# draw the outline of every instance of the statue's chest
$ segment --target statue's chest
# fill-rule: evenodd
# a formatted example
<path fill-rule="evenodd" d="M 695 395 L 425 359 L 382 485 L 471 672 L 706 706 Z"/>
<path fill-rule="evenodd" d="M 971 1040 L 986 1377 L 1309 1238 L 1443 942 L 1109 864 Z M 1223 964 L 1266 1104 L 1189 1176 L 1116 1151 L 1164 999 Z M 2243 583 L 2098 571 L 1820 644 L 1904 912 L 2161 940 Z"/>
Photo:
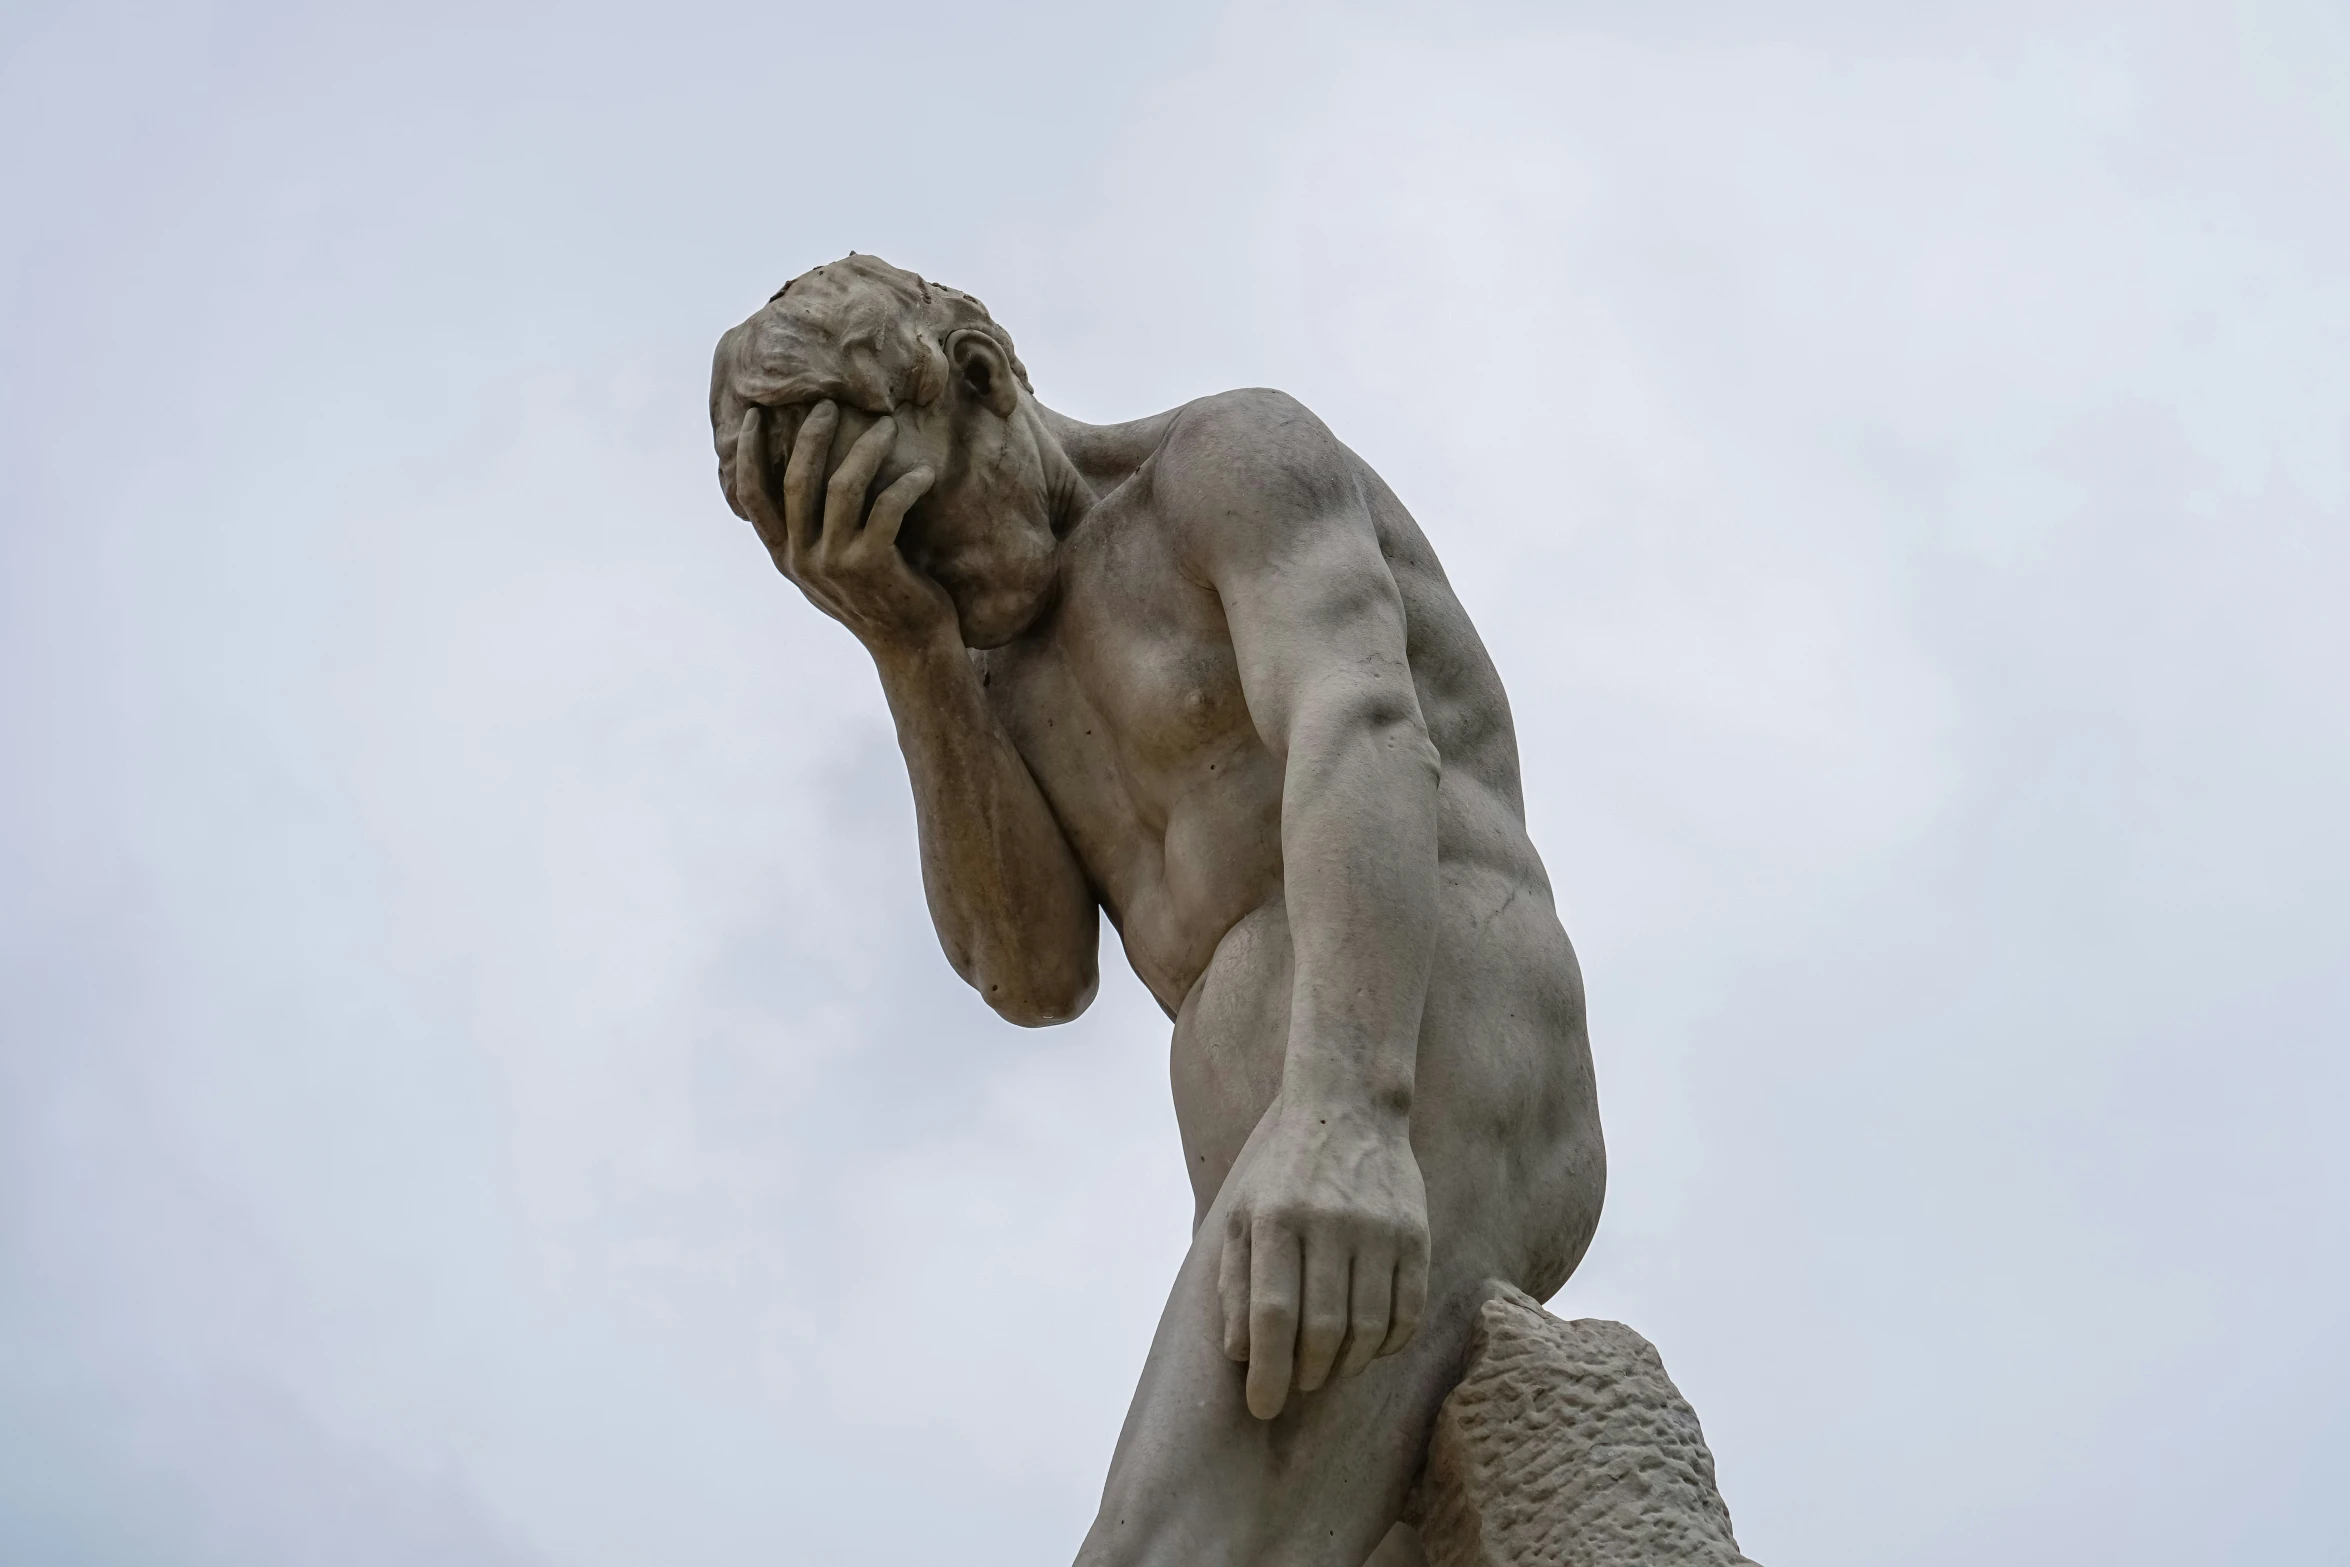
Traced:
<path fill-rule="evenodd" d="M 1061 599 L 1041 636 L 990 658 L 999 714 L 1065 824 L 1093 823 L 1100 832 L 1162 831 L 1181 802 L 1230 778 L 1244 753 L 1261 751 L 1247 709 L 1221 608 L 1213 593 L 1184 578 L 1168 563 L 1137 548 L 1109 549 L 1095 545 L 1067 559 Z"/>
<path fill-rule="evenodd" d="M 1060 655 L 1114 742 L 1120 762 L 1153 794 L 1212 764 L 1235 742 L 1255 743 L 1233 649 L 1216 594 L 1186 577 L 1146 545 L 1112 539 L 1074 556 L 1054 632 Z"/>

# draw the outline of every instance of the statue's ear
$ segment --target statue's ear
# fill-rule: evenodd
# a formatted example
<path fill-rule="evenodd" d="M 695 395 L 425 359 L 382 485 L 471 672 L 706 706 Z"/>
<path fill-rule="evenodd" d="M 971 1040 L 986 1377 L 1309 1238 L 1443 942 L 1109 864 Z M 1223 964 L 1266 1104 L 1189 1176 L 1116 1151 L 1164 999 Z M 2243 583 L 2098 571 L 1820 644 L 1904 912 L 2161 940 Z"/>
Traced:
<path fill-rule="evenodd" d="M 975 328 L 961 328 L 949 335 L 946 345 L 954 391 L 982 403 L 1000 417 L 1009 418 L 1017 405 L 1017 384 L 1008 353 L 992 336 Z"/>

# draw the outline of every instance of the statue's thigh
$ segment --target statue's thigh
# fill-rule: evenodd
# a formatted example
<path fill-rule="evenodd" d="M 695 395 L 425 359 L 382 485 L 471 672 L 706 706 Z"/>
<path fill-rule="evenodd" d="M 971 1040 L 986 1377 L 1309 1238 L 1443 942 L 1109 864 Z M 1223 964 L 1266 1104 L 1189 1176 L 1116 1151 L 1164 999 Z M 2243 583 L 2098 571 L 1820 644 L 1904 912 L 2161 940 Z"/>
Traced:
<path fill-rule="evenodd" d="M 1078 1560 L 1083 1567 L 1362 1567 L 1394 1525 L 1421 1464 L 1435 1412 L 1458 1375 L 1473 1316 L 1493 1273 L 1491 1249 L 1468 1243 L 1439 1175 L 1431 1180 L 1432 1224 L 1440 1238 L 1433 1251 L 1430 1306 L 1419 1330 L 1402 1351 L 1310 1394 L 1293 1393 L 1281 1416 L 1262 1422 L 1248 1412 L 1243 1397 L 1243 1368 L 1222 1354 L 1218 1271 L 1223 1227 L 1221 1199 L 1200 1224 L 1162 1318 L 1111 1466 L 1101 1509 Z"/>

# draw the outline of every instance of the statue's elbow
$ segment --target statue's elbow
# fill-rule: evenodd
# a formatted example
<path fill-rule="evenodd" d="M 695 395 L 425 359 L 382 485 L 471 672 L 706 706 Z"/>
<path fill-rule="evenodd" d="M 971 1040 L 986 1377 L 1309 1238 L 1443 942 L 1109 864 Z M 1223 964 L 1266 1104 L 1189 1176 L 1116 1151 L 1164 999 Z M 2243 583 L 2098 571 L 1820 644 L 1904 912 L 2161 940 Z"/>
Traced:
<path fill-rule="evenodd" d="M 1059 973 L 1022 976 L 984 976 L 975 986 L 996 1014 L 1020 1027 L 1041 1028 L 1072 1021 L 1086 1011 L 1098 990 L 1098 975 L 1093 965 L 1087 963 Z"/>

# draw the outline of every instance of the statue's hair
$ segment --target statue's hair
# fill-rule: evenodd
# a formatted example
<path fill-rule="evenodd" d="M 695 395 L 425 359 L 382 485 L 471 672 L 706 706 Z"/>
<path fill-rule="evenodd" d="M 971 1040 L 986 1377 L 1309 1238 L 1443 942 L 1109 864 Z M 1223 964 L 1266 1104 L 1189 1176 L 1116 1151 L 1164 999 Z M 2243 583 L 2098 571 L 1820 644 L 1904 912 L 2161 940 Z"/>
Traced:
<path fill-rule="evenodd" d="M 880 415 L 904 404 L 929 405 L 945 390 L 950 371 L 944 345 L 954 332 L 967 328 L 983 332 L 1000 346 L 1024 389 L 1030 383 L 1009 336 L 976 298 L 868 256 L 855 253 L 785 283 L 758 312 L 723 335 L 715 353 L 711 390 L 711 415 L 722 467 L 727 463 L 745 413 L 753 404 L 780 408 L 828 399 Z"/>

